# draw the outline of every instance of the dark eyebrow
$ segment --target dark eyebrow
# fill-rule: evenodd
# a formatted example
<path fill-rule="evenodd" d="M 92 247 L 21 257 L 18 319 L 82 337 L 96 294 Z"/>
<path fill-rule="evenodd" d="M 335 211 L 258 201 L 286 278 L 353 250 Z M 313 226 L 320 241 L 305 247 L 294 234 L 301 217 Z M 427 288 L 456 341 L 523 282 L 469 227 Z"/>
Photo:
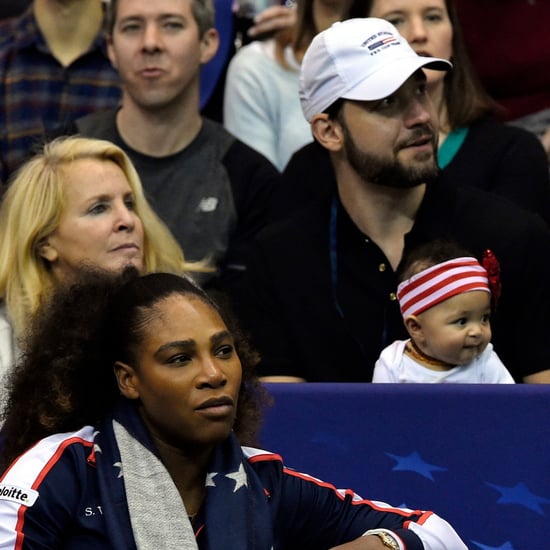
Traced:
<path fill-rule="evenodd" d="M 195 349 L 196 345 L 194 340 L 190 339 L 186 340 L 176 341 L 166 343 L 160 346 L 155 353 L 155 356 L 167 351 L 172 350 L 191 350 Z"/>
<path fill-rule="evenodd" d="M 423 82 L 427 81 L 427 79 L 426 75 L 423 71 L 422 69 L 426 67 L 422 67 L 413 73 L 413 78 L 418 82 Z"/>
<path fill-rule="evenodd" d="M 125 23 L 129 21 L 142 21 L 143 17 L 139 15 L 129 15 L 127 16 L 119 17 L 117 23 Z"/>
<path fill-rule="evenodd" d="M 217 345 L 221 343 L 223 341 L 229 339 L 233 342 L 233 337 L 229 330 L 225 330 L 217 333 L 213 335 L 210 339 L 213 345 Z"/>
<path fill-rule="evenodd" d="M 104 193 L 103 194 L 91 196 L 88 200 L 91 201 L 102 201 L 109 200 L 113 197 L 111 195 Z"/>
<path fill-rule="evenodd" d="M 168 13 L 163 13 L 158 16 L 158 20 L 163 20 L 171 18 L 175 18 L 182 19 L 182 20 L 186 19 L 185 15 L 175 12 L 166 12 Z"/>
<path fill-rule="evenodd" d="M 169 342 L 163 344 L 159 347 L 155 353 L 155 356 L 164 352 L 174 350 L 181 350 L 190 351 L 194 350 L 196 346 L 196 342 L 192 339 L 184 340 Z M 224 330 L 217 333 L 211 336 L 210 340 L 213 345 L 218 345 L 222 342 L 228 339 L 233 340 L 232 334 L 228 330 Z"/>
<path fill-rule="evenodd" d="M 154 18 L 158 21 L 163 21 L 167 19 L 174 18 L 183 19 L 181 20 L 186 20 L 185 15 L 175 12 L 171 13 L 170 11 L 166 13 L 161 13 Z M 129 14 L 131 15 L 124 16 L 119 19 L 119 22 L 138 21 L 143 21 L 147 18 L 140 14 Z"/>

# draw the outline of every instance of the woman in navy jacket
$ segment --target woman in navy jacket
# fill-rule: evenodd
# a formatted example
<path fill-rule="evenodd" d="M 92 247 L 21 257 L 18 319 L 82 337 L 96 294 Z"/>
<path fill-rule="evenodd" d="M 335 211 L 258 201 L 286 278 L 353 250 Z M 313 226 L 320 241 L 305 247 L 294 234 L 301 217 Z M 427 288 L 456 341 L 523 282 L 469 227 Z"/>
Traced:
<path fill-rule="evenodd" d="M 431 512 L 393 508 L 381 502 L 364 500 L 350 490 L 338 491 L 332 485 L 287 468 L 279 455 L 241 444 L 252 441 L 258 424 L 261 390 L 253 371 L 257 358 L 218 306 L 189 279 L 169 274 L 138 275 L 131 267 L 122 276 L 82 273 L 81 284 L 57 292 L 36 322 L 26 350 L 25 360 L 14 374 L 5 415 L 0 486 L 0 548 L 124 549 L 128 548 L 271 549 L 312 548 L 385 549 L 466 549 L 450 524 Z"/>

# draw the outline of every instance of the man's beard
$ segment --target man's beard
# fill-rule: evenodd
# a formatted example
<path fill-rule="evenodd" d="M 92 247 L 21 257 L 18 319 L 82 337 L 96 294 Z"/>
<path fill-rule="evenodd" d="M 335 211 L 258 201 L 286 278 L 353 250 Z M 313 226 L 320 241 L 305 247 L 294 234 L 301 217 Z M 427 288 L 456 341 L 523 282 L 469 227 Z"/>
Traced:
<path fill-rule="evenodd" d="M 396 157 L 392 160 L 360 150 L 351 135 L 346 125 L 342 124 L 344 136 L 344 149 L 348 161 L 351 166 L 365 182 L 395 188 L 411 188 L 425 183 L 429 184 L 438 177 L 439 171 L 436 160 L 437 145 L 434 138 L 433 154 L 424 153 L 427 157 L 424 163 L 420 161 L 415 165 L 408 167 L 403 165 Z M 432 134 L 431 130 L 420 129 L 416 132 L 420 135 Z M 396 148 L 393 155 L 396 155 L 400 148 Z"/>

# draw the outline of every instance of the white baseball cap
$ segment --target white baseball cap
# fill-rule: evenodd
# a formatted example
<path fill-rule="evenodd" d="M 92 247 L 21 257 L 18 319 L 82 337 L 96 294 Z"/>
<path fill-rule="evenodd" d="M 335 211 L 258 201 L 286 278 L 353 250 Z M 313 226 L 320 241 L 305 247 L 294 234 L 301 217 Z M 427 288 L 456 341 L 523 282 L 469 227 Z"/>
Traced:
<path fill-rule="evenodd" d="M 315 114 L 322 113 L 339 98 L 355 100 L 377 100 L 389 96 L 399 88 L 414 72 L 423 67 L 438 70 L 449 70 L 453 65 L 445 59 L 419 56 L 391 23 L 380 18 L 357 18 L 335 23 L 329 28 L 315 36 L 305 54 L 301 65 L 300 82 L 300 101 L 305 118 L 309 121 Z"/>

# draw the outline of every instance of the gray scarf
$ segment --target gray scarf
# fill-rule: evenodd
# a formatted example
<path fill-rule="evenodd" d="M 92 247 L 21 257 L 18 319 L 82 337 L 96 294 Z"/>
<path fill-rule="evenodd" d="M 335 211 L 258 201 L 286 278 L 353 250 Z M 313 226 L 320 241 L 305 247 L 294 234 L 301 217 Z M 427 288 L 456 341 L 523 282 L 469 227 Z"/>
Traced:
<path fill-rule="evenodd" d="M 184 550 L 198 550 L 194 533 L 181 497 L 171 477 L 161 461 L 135 438 L 131 436 L 125 428 L 113 419 L 114 432 L 121 459 L 120 474 L 124 479 L 124 484 L 132 530 L 138 550 L 161 548 Z"/>

